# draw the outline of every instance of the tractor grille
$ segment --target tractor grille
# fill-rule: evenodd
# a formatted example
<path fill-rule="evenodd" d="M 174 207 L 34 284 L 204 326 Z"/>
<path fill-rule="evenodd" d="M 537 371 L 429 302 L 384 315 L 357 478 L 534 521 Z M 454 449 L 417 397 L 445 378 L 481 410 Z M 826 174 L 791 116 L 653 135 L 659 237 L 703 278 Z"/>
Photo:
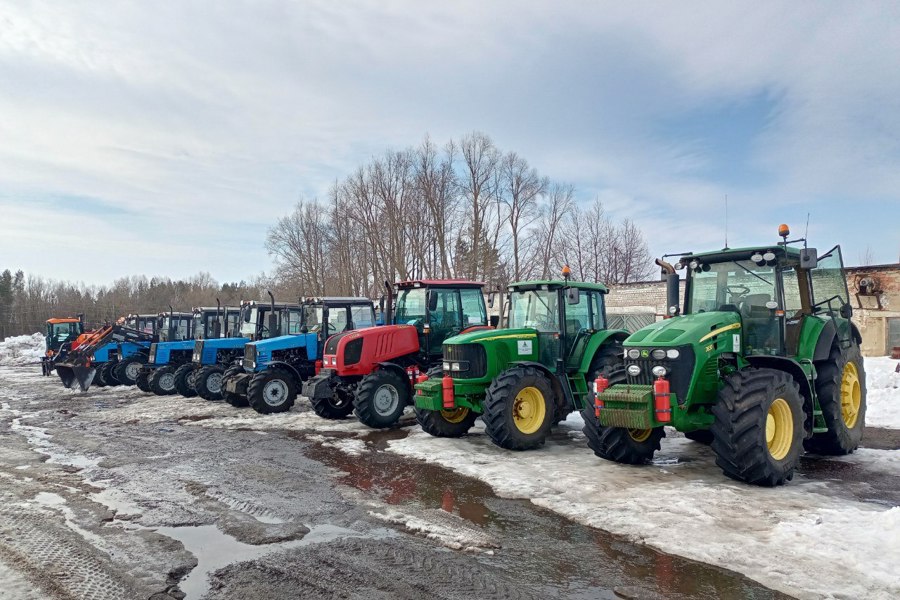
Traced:
<path fill-rule="evenodd" d="M 255 370 L 256 366 L 257 358 L 257 349 L 255 345 L 249 344 L 244 347 L 244 354 L 243 365 L 245 369 L 251 370 Z"/>
<path fill-rule="evenodd" d="M 345 346 L 343 361 L 345 366 L 355 365 L 360 362 L 363 346 L 363 338 L 357 338 L 348 342 Z"/>
<path fill-rule="evenodd" d="M 353 332 L 344 332 L 332 336 L 328 338 L 324 347 L 323 354 L 334 355 L 337 353 L 337 346 L 340 340 L 344 337 L 351 334 Z"/>
<path fill-rule="evenodd" d="M 679 404 L 683 404 L 686 400 L 693 372 L 695 361 L 693 350 L 691 346 L 678 347 L 681 356 L 674 360 L 669 359 L 655 360 L 649 358 L 625 359 L 625 367 L 635 364 L 641 366 L 641 372 L 636 376 L 626 375 L 627 384 L 638 385 L 652 385 L 655 378 L 652 374 L 652 368 L 658 365 L 665 366 L 668 372 L 667 377 L 670 383 L 670 389 L 676 396 Z"/>
<path fill-rule="evenodd" d="M 468 368 L 458 372 L 454 371 L 450 373 L 451 377 L 463 379 L 472 379 L 484 377 L 487 372 L 487 365 L 485 349 L 481 344 L 447 344 L 443 346 L 443 361 L 448 362 L 464 362 L 468 363 Z"/>

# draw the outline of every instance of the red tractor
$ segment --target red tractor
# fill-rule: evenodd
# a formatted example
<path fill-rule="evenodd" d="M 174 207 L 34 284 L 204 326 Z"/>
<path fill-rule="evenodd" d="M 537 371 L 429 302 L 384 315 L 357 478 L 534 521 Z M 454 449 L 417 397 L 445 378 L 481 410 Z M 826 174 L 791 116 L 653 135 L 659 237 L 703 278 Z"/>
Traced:
<path fill-rule="evenodd" d="M 414 280 L 387 285 L 387 305 L 384 310 L 387 325 L 345 332 L 330 337 L 324 346 L 322 367 L 318 374 L 303 384 L 303 395 L 310 398 L 314 411 L 321 417 L 332 419 L 344 418 L 354 411 L 361 422 L 373 428 L 386 428 L 397 422 L 407 405 L 411 404 L 414 394 L 413 386 L 419 376 L 441 367 L 443 343 L 445 339 L 469 330 L 488 327 L 488 322 L 482 283 L 458 280 Z M 396 309 L 391 309 L 396 294 Z"/>

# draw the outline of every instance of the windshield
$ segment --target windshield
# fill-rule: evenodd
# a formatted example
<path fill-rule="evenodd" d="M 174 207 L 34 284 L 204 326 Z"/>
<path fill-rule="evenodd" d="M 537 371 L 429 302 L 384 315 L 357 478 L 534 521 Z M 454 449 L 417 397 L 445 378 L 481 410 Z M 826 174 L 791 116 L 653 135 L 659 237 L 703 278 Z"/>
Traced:
<path fill-rule="evenodd" d="M 541 332 L 559 332 L 559 320 L 557 304 L 558 295 L 556 291 L 531 290 L 529 291 L 515 291 L 510 294 L 509 315 L 508 322 L 510 328 L 533 328 Z"/>
<path fill-rule="evenodd" d="M 50 336 L 53 341 L 57 342 L 61 342 L 68 338 L 70 334 L 77 334 L 77 327 L 78 323 L 57 323 L 50 326 Z"/>
<path fill-rule="evenodd" d="M 746 313 L 751 307 L 766 308 L 766 304 L 776 300 L 776 267 L 762 266 L 748 260 L 705 264 L 701 272 L 691 271 L 690 296 L 687 311 L 695 313 L 722 310 L 738 310 Z"/>
<path fill-rule="evenodd" d="M 322 322 L 323 312 L 323 305 L 308 304 L 303 306 L 302 310 L 303 312 L 303 322 L 309 331 L 319 331 Z"/>
<path fill-rule="evenodd" d="M 408 324 L 415 325 L 417 321 L 425 322 L 427 304 L 425 288 L 409 288 L 400 291 L 397 300 L 395 315 L 395 322 L 398 324 Z"/>
<path fill-rule="evenodd" d="M 250 310 L 250 317 L 249 321 L 241 321 L 240 331 L 241 337 L 252 337 L 256 335 L 258 318 L 259 318 L 259 308 L 255 307 L 245 307 L 245 310 Z"/>
<path fill-rule="evenodd" d="M 169 334 L 169 326 L 170 320 L 168 316 L 161 318 L 159 336 L 160 341 L 170 341 Z"/>

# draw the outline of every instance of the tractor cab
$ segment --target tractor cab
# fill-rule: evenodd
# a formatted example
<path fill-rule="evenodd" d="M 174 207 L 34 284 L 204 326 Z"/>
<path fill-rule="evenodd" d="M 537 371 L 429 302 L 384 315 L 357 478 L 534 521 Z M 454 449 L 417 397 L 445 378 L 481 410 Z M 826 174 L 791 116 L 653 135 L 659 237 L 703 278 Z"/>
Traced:
<path fill-rule="evenodd" d="M 83 315 L 76 318 L 51 318 L 46 321 L 46 326 L 45 345 L 48 352 L 56 353 L 64 343 L 73 341 L 84 333 L 84 328 Z"/>
<path fill-rule="evenodd" d="M 240 309 L 240 315 L 237 332 L 232 332 L 232 337 L 240 337 L 255 341 L 299 332 L 301 315 L 300 304 L 248 301 L 242 301 Z"/>
<path fill-rule="evenodd" d="M 237 307 L 207 306 L 193 308 L 193 316 L 192 331 L 195 339 L 212 339 L 224 337 L 236 337 L 240 326 L 241 310 Z"/>
<path fill-rule="evenodd" d="M 159 342 L 171 342 L 188 340 L 193 339 L 193 313 L 172 311 L 165 313 L 159 313 L 158 318 L 159 322 L 157 327 Z"/>
<path fill-rule="evenodd" d="M 125 327 L 147 334 L 156 335 L 159 323 L 159 314 L 130 314 L 125 317 Z"/>

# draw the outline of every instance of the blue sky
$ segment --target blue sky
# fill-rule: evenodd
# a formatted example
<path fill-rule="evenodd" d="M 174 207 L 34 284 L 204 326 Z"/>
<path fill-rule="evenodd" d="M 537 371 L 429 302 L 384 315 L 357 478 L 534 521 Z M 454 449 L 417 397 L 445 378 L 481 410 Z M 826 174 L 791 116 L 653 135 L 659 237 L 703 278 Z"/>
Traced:
<path fill-rule="evenodd" d="M 324 197 L 330 184 L 383 150 L 418 144 L 426 133 L 439 142 L 477 130 L 490 134 L 501 148 L 523 154 L 545 176 L 574 183 L 581 202 L 600 197 L 615 218 L 631 217 L 646 232 L 652 253 L 716 248 L 724 241 L 724 196 L 729 195 L 730 245 L 770 242 L 780 221 L 801 232 L 809 212 L 811 244 L 823 248 L 840 242 L 851 265 L 869 249 L 878 263 L 898 261 L 900 241 L 900 7 L 897 3 L 497 2 L 217 2 L 198 0 L 148 6 L 140 2 L 94 3 L 0 2 L 0 265 L 44 275 L 101 284 L 128 274 L 184 276 L 204 269 L 222 282 L 246 278 L 272 267 L 263 245 L 266 229 L 302 195 Z"/>

